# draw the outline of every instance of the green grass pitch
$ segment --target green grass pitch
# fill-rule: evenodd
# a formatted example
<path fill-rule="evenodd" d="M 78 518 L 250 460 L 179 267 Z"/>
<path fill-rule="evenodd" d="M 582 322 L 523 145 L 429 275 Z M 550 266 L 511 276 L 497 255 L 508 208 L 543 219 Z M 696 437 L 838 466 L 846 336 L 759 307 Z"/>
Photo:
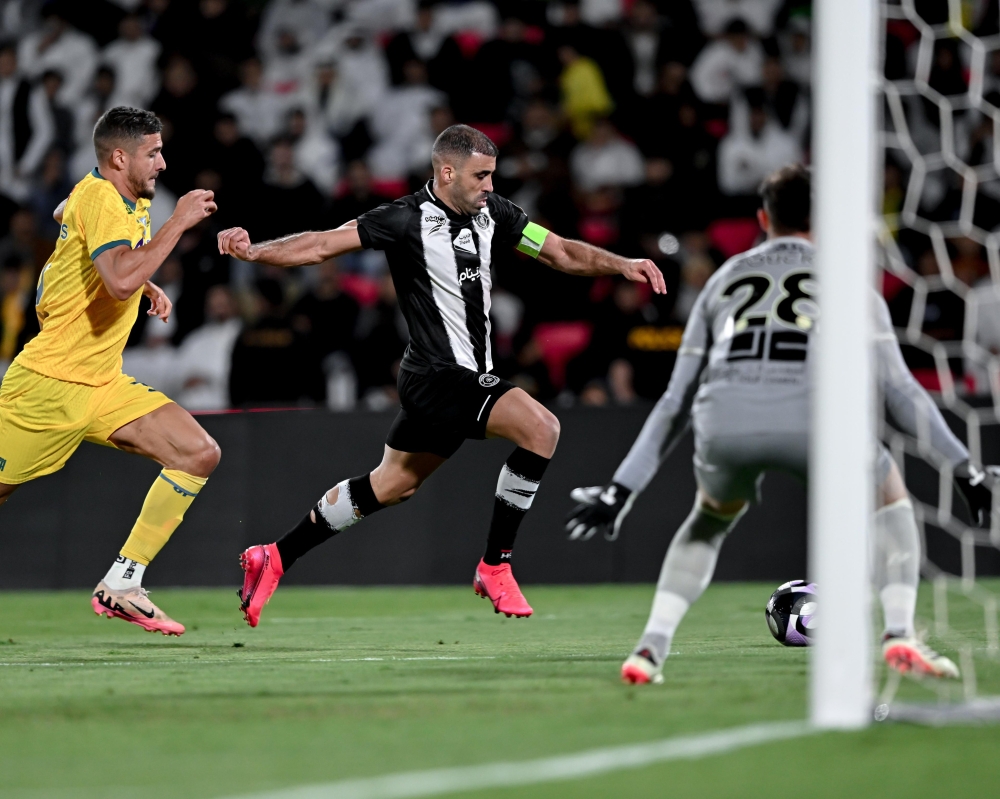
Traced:
<path fill-rule="evenodd" d="M 662 687 L 632 688 L 618 684 L 617 669 L 644 625 L 652 586 L 525 587 L 536 613 L 530 620 L 504 619 L 466 588 L 280 589 L 254 631 L 241 622 L 233 590 L 160 590 L 152 596 L 166 611 L 189 626 L 182 639 L 169 639 L 92 615 L 85 592 L 0 593 L 0 798 L 141 796 L 147 799 L 218 797 L 409 770 L 534 758 L 759 722 L 803 718 L 806 710 L 807 651 L 783 648 L 770 638 L 761 612 L 772 585 L 726 584 L 711 587 L 681 627 Z M 918 797 L 995 795 L 1000 784 L 1000 727 L 925 728 L 888 723 L 857 734 L 828 734 L 750 748 L 735 753 L 526 788 L 469 792 L 466 796 L 583 797 L 773 797 L 793 793 L 817 797 Z M 951 623 L 982 635 L 982 611 L 953 601 Z M 1000 691 L 1000 669 L 976 653 L 981 691 Z M 914 700 L 932 697 L 922 686 L 906 683 L 901 693 Z"/>

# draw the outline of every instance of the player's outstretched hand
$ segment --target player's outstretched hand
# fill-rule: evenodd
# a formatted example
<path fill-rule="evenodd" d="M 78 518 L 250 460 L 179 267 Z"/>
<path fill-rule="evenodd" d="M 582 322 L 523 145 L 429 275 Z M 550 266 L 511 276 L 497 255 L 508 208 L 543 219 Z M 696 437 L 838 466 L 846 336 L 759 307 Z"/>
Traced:
<path fill-rule="evenodd" d="M 250 250 L 251 242 L 248 232 L 243 228 L 235 227 L 219 232 L 217 239 L 220 254 L 229 255 L 244 261 L 250 261 Z"/>
<path fill-rule="evenodd" d="M 164 323 L 168 320 L 172 310 L 172 302 L 163 290 L 158 286 L 150 281 L 147 281 L 143 286 L 143 294 L 151 299 L 151 307 L 147 312 L 147 316 L 160 318 Z"/>
<path fill-rule="evenodd" d="M 214 199 L 214 192 L 207 190 L 194 190 L 182 196 L 178 201 L 174 211 L 173 216 L 183 223 L 185 230 L 194 226 L 212 214 L 218 209 Z"/>
<path fill-rule="evenodd" d="M 956 469 L 955 476 L 955 483 L 966 502 L 969 508 L 973 525 L 980 528 L 988 528 L 991 524 L 991 514 L 993 506 L 993 486 L 1000 485 L 1000 467 L 994 466 L 987 466 L 981 470 L 970 463 L 966 463 Z"/>
<path fill-rule="evenodd" d="M 654 292 L 658 294 L 667 294 L 665 281 L 661 272 L 654 262 L 648 259 L 629 259 L 622 271 L 623 276 L 631 281 L 650 284 Z"/>
<path fill-rule="evenodd" d="M 636 493 L 617 483 L 612 483 L 607 486 L 584 487 L 574 489 L 571 493 L 571 498 L 578 503 L 568 515 L 564 524 L 570 540 L 588 540 L 600 531 L 608 541 L 617 539 L 622 523 L 633 505 Z"/>

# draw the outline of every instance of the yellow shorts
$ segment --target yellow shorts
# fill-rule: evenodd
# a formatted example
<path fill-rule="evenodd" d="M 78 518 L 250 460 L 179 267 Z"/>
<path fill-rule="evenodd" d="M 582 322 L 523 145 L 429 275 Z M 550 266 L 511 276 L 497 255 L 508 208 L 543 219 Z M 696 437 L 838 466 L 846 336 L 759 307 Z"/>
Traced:
<path fill-rule="evenodd" d="M 0 484 L 20 484 L 59 470 L 84 440 L 107 446 L 115 446 L 108 439 L 117 429 L 171 402 L 164 394 L 125 375 L 120 375 L 107 384 L 99 387 L 66 382 L 38 374 L 14 362 L 7 371 L 0 386 Z"/>

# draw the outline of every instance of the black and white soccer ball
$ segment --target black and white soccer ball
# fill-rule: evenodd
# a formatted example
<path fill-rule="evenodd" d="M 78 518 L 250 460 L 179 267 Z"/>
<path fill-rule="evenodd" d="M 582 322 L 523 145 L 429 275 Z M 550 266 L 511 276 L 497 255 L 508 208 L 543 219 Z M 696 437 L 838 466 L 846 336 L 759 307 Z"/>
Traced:
<path fill-rule="evenodd" d="M 816 585 L 802 580 L 793 580 L 782 585 L 772 594 L 765 608 L 765 615 L 769 630 L 775 639 L 786 646 L 810 646 L 816 629 L 817 595 Z"/>

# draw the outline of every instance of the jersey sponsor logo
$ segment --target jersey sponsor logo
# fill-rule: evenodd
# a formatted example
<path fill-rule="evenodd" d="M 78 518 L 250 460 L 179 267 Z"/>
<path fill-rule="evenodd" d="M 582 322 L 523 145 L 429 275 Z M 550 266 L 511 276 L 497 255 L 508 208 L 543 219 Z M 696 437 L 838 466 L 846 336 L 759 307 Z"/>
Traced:
<path fill-rule="evenodd" d="M 4 471 L 6 464 L 6 459 L 2 458 L 0 458 L 0 471 Z"/>
<path fill-rule="evenodd" d="M 501 380 L 497 376 L 490 374 L 483 374 L 479 376 L 478 382 L 481 386 L 486 388 L 490 388 L 497 385 Z"/>
<path fill-rule="evenodd" d="M 446 217 L 442 215 L 432 215 L 424 216 L 424 222 L 433 223 L 434 227 L 430 231 L 430 233 L 435 233 L 447 222 Z"/>
<path fill-rule="evenodd" d="M 455 249 L 474 255 L 478 254 L 476 249 L 471 230 L 466 228 L 462 230 L 456 238 L 453 243 Z M 478 269 L 475 276 L 478 277 Z"/>
<path fill-rule="evenodd" d="M 479 280 L 481 277 L 481 273 L 479 267 L 474 270 L 466 269 L 459 274 L 459 280 L 460 284 L 467 281 Z"/>
<path fill-rule="evenodd" d="M 68 238 L 68 224 L 63 223 L 60 228 L 60 239 L 64 240 Z"/>

